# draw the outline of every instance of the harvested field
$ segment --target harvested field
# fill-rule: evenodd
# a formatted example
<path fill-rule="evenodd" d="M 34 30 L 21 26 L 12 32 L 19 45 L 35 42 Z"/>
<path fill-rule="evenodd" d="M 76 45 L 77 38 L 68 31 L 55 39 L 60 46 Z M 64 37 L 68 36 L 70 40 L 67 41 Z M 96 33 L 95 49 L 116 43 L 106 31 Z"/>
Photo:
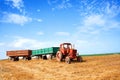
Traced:
<path fill-rule="evenodd" d="M 1 60 L 0 63 L 0 80 L 120 80 L 120 55 L 115 54 L 115 55 L 97 56 L 87 56 L 83 57 L 83 60 L 85 60 L 81 63 L 75 62 L 75 61 L 70 64 L 67 64 L 63 62 L 57 62 L 55 59 L 51 60 L 39 60 L 35 59 L 28 61 L 20 60 L 15 62 L 7 60 Z"/>

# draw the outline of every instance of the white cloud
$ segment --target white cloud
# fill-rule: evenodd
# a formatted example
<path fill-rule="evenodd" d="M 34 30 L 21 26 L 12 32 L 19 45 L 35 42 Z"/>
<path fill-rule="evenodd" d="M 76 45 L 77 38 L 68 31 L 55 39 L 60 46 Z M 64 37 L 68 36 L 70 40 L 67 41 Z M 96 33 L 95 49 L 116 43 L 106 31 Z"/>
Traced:
<path fill-rule="evenodd" d="M 83 19 L 83 23 L 78 29 L 79 32 L 86 33 L 96 34 L 99 33 L 99 27 L 100 29 L 102 25 L 103 26 L 105 23 L 105 21 L 104 21 L 102 16 L 100 15 L 90 15 L 92 16 L 88 16 Z"/>
<path fill-rule="evenodd" d="M 81 16 L 85 16 L 95 14 L 102 14 L 100 13 L 105 14 L 107 15 L 105 16 L 113 17 L 119 14 L 120 14 L 120 5 L 117 5 L 120 3 L 116 0 L 108 0 L 110 1 L 105 0 L 101 0 L 100 2 L 97 0 L 91 0 L 93 1 L 85 0 L 78 0 L 79 5 L 78 3 L 77 7 L 79 7 L 78 11 L 79 11 Z"/>
<path fill-rule="evenodd" d="M 105 22 L 102 15 L 91 15 L 87 17 L 86 17 L 84 21 L 84 23 L 86 26 L 90 26 L 97 25 L 102 26 L 106 23 Z"/>
<path fill-rule="evenodd" d="M 110 17 L 114 17 L 118 15 L 119 13 L 120 15 L 120 6 L 119 5 L 111 4 L 107 2 L 106 5 L 105 10 L 104 10 L 106 15 Z"/>
<path fill-rule="evenodd" d="M 9 23 L 18 24 L 22 26 L 23 25 L 26 23 L 33 21 L 42 22 L 43 22 L 43 20 L 39 18 L 33 18 L 23 15 L 12 13 L 6 13 L 6 12 L 2 15 L 4 15 L 2 19 L 1 18 L 0 22 Z"/>
<path fill-rule="evenodd" d="M 72 4 L 68 2 L 70 1 L 68 0 L 63 0 L 62 3 L 57 6 L 57 8 L 62 9 L 71 8 L 72 6 Z"/>
<path fill-rule="evenodd" d="M 26 38 L 20 37 L 16 37 L 15 39 L 9 46 L 13 48 L 26 49 L 34 49 L 47 47 L 51 45 L 51 42 L 44 42 L 33 39 Z"/>
<path fill-rule="evenodd" d="M 42 32 L 37 32 L 38 35 L 44 35 L 44 33 Z"/>
<path fill-rule="evenodd" d="M 14 8 L 18 8 L 16 9 L 20 10 L 20 12 L 24 11 L 21 9 L 24 7 L 23 2 L 23 0 L 7 0 L 5 1 L 12 2 L 12 7 Z"/>
<path fill-rule="evenodd" d="M 52 11 L 54 11 L 56 9 L 65 9 L 73 7 L 71 3 L 70 4 L 70 0 L 60 0 L 62 1 L 56 0 L 48 0 L 48 4 L 50 5 L 54 5 L 54 7 L 52 7 Z"/>
<path fill-rule="evenodd" d="M 78 31 L 84 33 L 97 34 L 98 34 L 102 31 L 107 31 L 112 29 L 116 29 L 119 28 L 120 24 L 117 20 L 116 22 L 115 20 L 105 16 L 106 15 L 102 15 L 98 14 L 100 15 L 93 14 L 95 15 L 90 15 L 84 18 L 83 20 L 83 24 L 82 25 L 78 27 Z"/>
<path fill-rule="evenodd" d="M 71 34 L 67 32 L 56 32 L 56 35 L 63 36 L 69 36 Z"/>
<path fill-rule="evenodd" d="M 30 18 L 26 16 L 21 15 L 12 13 L 7 13 L 9 14 L 5 14 L 2 21 L 7 23 L 11 23 L 23 25 L 28 22 L 32 21 L 32 18 Z"/>

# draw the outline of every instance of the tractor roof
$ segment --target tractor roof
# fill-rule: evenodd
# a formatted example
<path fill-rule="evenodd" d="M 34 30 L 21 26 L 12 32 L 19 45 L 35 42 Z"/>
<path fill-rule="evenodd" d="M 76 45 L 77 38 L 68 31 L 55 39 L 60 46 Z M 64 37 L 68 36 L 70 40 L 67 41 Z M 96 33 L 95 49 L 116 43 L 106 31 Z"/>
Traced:
<path fill-rule="evenodd" d="M 68 45 L 71 45 L 71 43 L 63 43 L 60 45 L 66 45 L 64 44 Z"/>

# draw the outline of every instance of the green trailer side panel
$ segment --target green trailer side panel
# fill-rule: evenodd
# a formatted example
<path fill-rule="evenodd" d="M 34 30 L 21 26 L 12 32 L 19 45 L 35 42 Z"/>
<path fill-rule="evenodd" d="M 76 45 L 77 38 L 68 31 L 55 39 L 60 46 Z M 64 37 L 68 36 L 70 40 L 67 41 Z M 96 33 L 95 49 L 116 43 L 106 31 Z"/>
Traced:
<path fill-rule="evenodd" d="M 59 49 L 59 47 L 49 47 L 51 48 L 46 48 L 34 50 L 32 50 L 32 55 L 38 55 L 51 54 L 56 54 Z"/>
<path fill-rule="evenodd" d="M 32 50 L 32 55 L 35 55 L 36 54 L 36 50 Z"/>

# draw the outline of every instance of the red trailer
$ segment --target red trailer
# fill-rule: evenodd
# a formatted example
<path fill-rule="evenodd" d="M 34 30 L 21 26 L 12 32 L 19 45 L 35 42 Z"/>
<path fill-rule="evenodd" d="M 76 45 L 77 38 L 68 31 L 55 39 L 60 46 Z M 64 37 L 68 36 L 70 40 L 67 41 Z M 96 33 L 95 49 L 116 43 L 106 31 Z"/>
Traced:
<path fill-rule="evenodd" d="M 7 50 L 6 55 L 9 56 L 10 60 L 17 61 L 19 60 L 19 57 L 23 57 L 24 60 L 31 60 L 32 50 L 16 50 L 14 51 L 8 51 Z"/>

